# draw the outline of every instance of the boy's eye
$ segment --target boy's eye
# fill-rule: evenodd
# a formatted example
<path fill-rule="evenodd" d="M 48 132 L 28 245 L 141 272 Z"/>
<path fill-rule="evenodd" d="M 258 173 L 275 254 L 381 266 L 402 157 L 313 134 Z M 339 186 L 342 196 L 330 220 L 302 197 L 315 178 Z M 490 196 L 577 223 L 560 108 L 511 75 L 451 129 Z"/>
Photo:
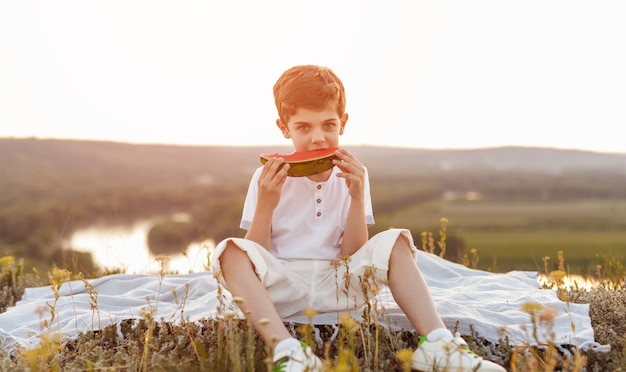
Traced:
<path fill-rule="evenodd" d="M 326 123 L 325 126 L 327 129 L 332 129 L 336 127 L 336 123 L 332 122 L 330 123 Z"/>

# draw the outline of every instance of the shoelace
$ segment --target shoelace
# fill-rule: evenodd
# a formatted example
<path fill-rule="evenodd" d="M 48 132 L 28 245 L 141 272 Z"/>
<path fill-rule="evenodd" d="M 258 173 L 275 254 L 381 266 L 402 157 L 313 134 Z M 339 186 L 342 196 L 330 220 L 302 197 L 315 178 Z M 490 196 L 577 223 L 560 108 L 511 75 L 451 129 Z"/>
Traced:
<path fill-rule="evenodd" d="M 300 363 L 305 363 L 306 359 L 301 361 L 293 358 L 293 350 L 290 354 L 283 357 L 274 363 L 273 372 L 283 372 L 286 365 L 290 360 L 294 360 Z M 300 341 L 300 345 L 304 350 L 307 346 L 307 344 L 302 341 Z"/>
<path fill-rule="evenodd" d="M 282 358 L 276 362 L 275 363 L 273 368 L 273 372 L 283 372 L 287 362 L 288 362 L 290 358 L 286 356 Z"/>
<path fill-rule="evenodd" d="M 468 346 L 465 340 L 461 338 L 459 332 L 455 332 L 455 337 L 453 341 L 454 344 L 460 349 L 466 352 L 475 358 L 482 358 L 472 351 Z"/>
<path fill-rule="evenodd" d="M 471 350 L 468 346 L 464 339 L 461 337 L 459 332 L 455 332 L 455 338 L 449 342 L 455 345 L 457 349 L 463 352 L 468 354 L 477 360 L 478 364 L 473 367 L 477 368 L 482 360 L 482 358 Z M 418 346 L 427 341 L 426 336 L 421 336 L 418 342 Z"/>
<path fill-rule="evenodd" d="M 455 337 L 452 342 L 456 345 L 458 349 L 467 354 L 474 359 L 472 363 L 472 370 L 477 370 L 482 363 L 482 358 L 471 350 L 464 339 L 461 338 L 459 332 L 455 332 Z"/>

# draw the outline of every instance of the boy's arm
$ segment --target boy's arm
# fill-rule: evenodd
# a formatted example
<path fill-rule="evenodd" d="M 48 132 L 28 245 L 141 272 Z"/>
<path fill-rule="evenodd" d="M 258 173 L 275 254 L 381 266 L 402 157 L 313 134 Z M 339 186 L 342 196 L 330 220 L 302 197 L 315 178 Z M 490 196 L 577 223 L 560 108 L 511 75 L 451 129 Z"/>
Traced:
<path fill-rule="evenodd" d="M 255 215 L 245 236 L 245 240 L 246 239 L 254 241 L 262 246 L 268 250 L 270 246 L 270 241 L 271 225 L 273 210 L 269 210 L 261 208 L 259 208 L 257 203 L 257 207 L 255 210 Z"/>
<path fill-rule="evenodd" d="M 345 228 L 342 240 L 341 249 L 341 256 L 350 256 L 366 243 L 369 237 L 365 215 L 365 209 L 363 200 L 358 201 L 352 198 Z"/>
<path fill-rule="evenodd" d="M 273 212 L 278 204 L 282 187 L 287 177 L 287 172 L 290 166 L 287 164 L 281 167 L 283 163 L 283 159 L 277 158 L 275 159 L 270 159 L 264 166 L 258 181 L 258 197 L 254 215 L 249 228 L 245 236 L 245 238 L 256 242 L 267 249 L 270 249 L 271 224 Z"/>
<path fill-rule="evenodd" d="M 351 200 L 345 229 L 343 234 L 341 246 L 341 256 L 350 256 L 366 243 L 369 238 L 365 213 L 365 167 L 351 154 L 346 150 L 341 148 L 335 153 L 338 159 L 333 162 L 343 171 L 336 175 L 345 179 L 349 192 Z"/>

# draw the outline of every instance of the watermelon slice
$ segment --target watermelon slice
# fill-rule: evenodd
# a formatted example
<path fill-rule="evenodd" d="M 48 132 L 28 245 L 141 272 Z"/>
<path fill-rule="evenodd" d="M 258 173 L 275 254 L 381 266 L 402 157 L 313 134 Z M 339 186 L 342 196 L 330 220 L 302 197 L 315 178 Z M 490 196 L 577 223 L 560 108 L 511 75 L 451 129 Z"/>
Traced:
<path fill-rule="evenodd" d="M 261 163 L 264 164 L 271 158 L 283 158 L 290 167 L 288 171 L 288 176 L 297 177 L 302 177 L 320 173 L 321 173 L 330 169 L 335 165 L 331 162 L 335 157 L 334 153 L 337 149 L 335 146 L 335 148 L 331 148 L 315 150 L 303 152 L 294 152 L 290 154 L 282 154 L 278 153 L 266 154 L 261 154 L 260 159 Z"/>

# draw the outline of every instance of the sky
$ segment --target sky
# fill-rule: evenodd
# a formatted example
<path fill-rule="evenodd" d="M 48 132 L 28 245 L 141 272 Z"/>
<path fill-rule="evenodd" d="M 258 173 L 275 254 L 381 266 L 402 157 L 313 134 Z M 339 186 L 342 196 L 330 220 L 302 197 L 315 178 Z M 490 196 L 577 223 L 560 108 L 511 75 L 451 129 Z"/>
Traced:
<path fill-rule="evenodd" d="M 340 144 L 448 149 L 511 146 L 548 147 L 626 153 L 623 131 L 626 116 L 626 1 L 531 0 L 519 1 L 372 1 L 368 0 L 320 1 L 269 0 L 257 1 L 117 1 L 0 1 L 0 137 L 68 138 L 193 145 L 288 145 L 274 123 L 277 116 L 271 88 L 283 71 L 297 64 L 317 64 L 331 67 L 343 80 L 347 93 L 349 120 Z"/>

